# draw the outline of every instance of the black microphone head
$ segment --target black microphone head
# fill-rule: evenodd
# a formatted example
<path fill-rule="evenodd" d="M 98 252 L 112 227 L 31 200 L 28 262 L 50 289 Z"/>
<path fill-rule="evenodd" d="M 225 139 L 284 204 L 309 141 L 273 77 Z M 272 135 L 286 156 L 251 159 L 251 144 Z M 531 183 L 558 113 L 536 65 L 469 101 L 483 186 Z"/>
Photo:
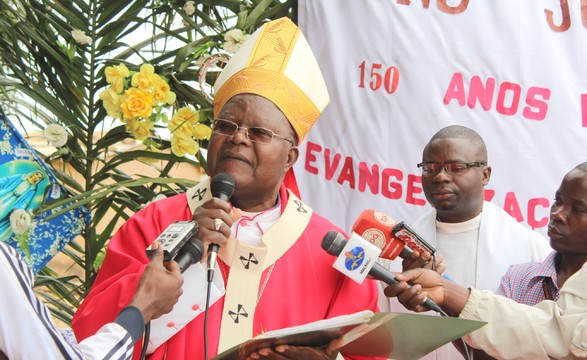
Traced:
<path fill-rule="evenodd" d="M 343 249 L 346 244 L 347 240 L 344 235 L 336 231 L 332 230 L 327 232 L 327 233 L 323 238 L 321 244 L 322 248 L 328 253 L 333 256 L 337 256 L 341 253 Z"/>
<path fill-rule="evenodd" d="M 174 259 L 178 263 L 180 268 L 180 272 L 182 273 L 190 266 L 198 262 L 202 259 L 204 252 L 204 246 L 202 242 L 198 239 L 192 238 L 184 245 L 178 254 Z"/>
<path fill-rule="evenodd" d="M 221 199 L 225 201 L 228 201 L 234 192 L 235 184 L 234 178 L 230 175 L 226 173 L 219 173 L 212 178 L 211 185 L 211 191 L 213 196 Z"/>
<path fill-rule="evenodd" d="M 193 238 L 191 240 L 187 242 L 184 248 L 192 257 L 194 259 L 194 263 L 199 262 L 202 258 L 204 254 L 204 247 L 203 243 L 199 239 Z"/>

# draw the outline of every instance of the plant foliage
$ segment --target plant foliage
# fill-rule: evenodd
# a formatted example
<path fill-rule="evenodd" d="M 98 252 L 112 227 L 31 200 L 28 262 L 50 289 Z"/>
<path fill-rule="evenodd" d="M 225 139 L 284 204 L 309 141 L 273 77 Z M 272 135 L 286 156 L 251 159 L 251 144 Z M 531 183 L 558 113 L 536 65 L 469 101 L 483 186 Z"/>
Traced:
<path fill-rule="evenodd" d="M 92 222 L 84 230 L 81 241 L 71 243 L 62 251 L 73 263 L 71 272 L 83 275 L 60 274 L 47 267 L 37 275 L 37 291 L 51 307 L 54 315 L 67 324 L 92 284 L 108 241 L 120 222 L 126 219 L 159 194 L 175 194 L 194 184 L 195 177 L 189 172 L 180 178 L 172 178 L 171 171 L 180 164 L 206 167 L 201 156 L 181 158 L 169 153 L 170 143 L 165 137 L 152 136 L 149 140 L 153 146 L 126 151 L 116 151 L 116 145 L 133 139 L 123 125 L 108 117 L 97 95 L 108 86 L 104 74 L 105 67 L 124 63 L 130 70 L 137 71 L 142 63 L 151 63 L 157 73 L 167 78 L 171 89 L 177 94 L 176 108 L 189 104 L 200 111 L 200 121 L 209 123 L 212 111 L 210 101 L 200 90 L 198 59 L 204 54 L 223 53 L 224 33 L 236 27 L 250 34 L 266 21 L 285 16 L 295 19 L 296 0 L 239 0 L 193 1 L 193 14 L 188 15 L 185 0 L 137 0 L 131 1 L 105 0 L 2 0 L 0 6 L 0 103 L 8 118 L 25 132 L 42 130 L 49 124 L 62 124 L 70 135 L 65 146 L 46 158 L 56 175 L 72 196 L 66 201 L 71 206 L 87 206 L 93 214 Z M 138 159 L 147 163 L 156 172 L 154 176 L 124 172 Z M 72 38 L 72 30 L 82 30 L 92 43 L 83 45 Z M 210 70 L 204 78 L 203 89 L 209 88 L 217 75 Z"/>

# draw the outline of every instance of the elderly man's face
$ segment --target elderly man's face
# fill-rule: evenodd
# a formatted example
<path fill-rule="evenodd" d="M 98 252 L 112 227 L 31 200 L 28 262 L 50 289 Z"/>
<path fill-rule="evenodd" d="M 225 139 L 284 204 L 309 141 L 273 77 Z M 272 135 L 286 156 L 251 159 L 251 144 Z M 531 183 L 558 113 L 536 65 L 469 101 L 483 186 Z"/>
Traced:
<path fill-rule="evenodd" d="M 553 249 L 565 254 L 587 256 L 587 174 L 583 171 L 574 169 L 565 176 L 560 186 L 555 195 L 555 199 L 551 208 L 551 216 L 548 228 L 548 233 Z"/>
<path fill-rule="evenodd" d="M 226 136 L 213 132 L 209 144 L 207 157 L 210 176 L 223 172 L 230 174 L 235 178 L 235 192 L 232 198 L 234 205 L 248 207 L 248 211 L 263 210 L 268 204 L 273 205 L 280 185 L 286 172 L 296 162 L 298 155 L 298 150 L 289 142 L 276 136 L 270 143 L 263 143 L 253 142 L 248 138 L 245 130 L 239 128 L 236 134 L 232 136 Z M 227 120 L 245 128 L 256 127 L 266 128 L 281 136 L 294 142 L 293 131 L 288 121 L 282 112 L 270 101 L 260 96 L 249 94 L 242 94 L 233 97 L 227 102 L 219 113 L 218 118 Z"/>
<path fill-rule="evenodd" d="M 489 181 L 491 170 L 487 165 L 482 167 L 472 167 L 462 172 L 453 174 L 447 173 L 445 169 L 441 169 L 437 174 L 422 174 L 422 184 L 427 200 L 435 207 L 439 220 L 452 223 L 466 221 L 476 216 L 481 212 L 484 198 L 484 187 Z M 443 164 L 454 162 L 472 163 L 486 160 L 480 158 L 480 153 L 467 139 L 436 139 L 429 143 L 423 154 L 423 162 L 432 162 Z"/>

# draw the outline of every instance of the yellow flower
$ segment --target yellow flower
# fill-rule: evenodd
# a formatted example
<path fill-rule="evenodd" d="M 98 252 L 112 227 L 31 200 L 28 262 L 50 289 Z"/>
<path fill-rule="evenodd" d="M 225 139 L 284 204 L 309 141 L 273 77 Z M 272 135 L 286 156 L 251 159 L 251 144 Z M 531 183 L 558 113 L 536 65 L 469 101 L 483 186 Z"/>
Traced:
<path fill-rule="evenodd" d="M 126 97 L 123 103 L 121 104 L 121 108 L 125 119 L 132 119 L 136 117 L 141 117 L 147 119 L 152 113 L 153 107 L 152 100 L 152 96 L 150 93 L 139 90 L 135 88 L 130 88 L 125 93 Z"/>
<path fill-rule="evenodd" d="M 108 66 L 105 70 L 106 80 L 116 92 L 118 94 L 122 93 L 124 89 L 124 79 L 130 75 L 128 68 L 122 63 L 118 66 Z"/>
<path fill-rule="evenodd" d="M 111 87 L 99 93 L 99 98 L 103 101 L 103 106 L 107 112 L 108 115 L 114 118 L 122 118 L 121 105 L 125 99 L 125 95 L 120 95 Z"/>
<path fill-rule="evenodd" d="M 176 156 L 181 157 L 187 154 L 193 155 L 199 150 L 199 146 L 197 142 L 190 137 L 173 136 L 171 140 L 171 150 Z"/>
<path fill-rule="evenodd" d="M 151 91 L 155 82 L 161 79 L 159 77 L 154 71 L 154 67 L 150 64 L 142 64 L 139 72 L 134 74 L 132 78 L 131 85 L 138 88 L 143 91 Z"/>
<path fill-rule="evenodd" d="M 171 143 L 172 151 L 176 156 L 192 155 L 198 152 L 199 148 L 198 140 L 209 139 L 211 132 L 210 127 L 199 123 L 199 112 L 188 107 L 183 107 L 173 114 L 171 120 L 167 121 L 167 113 L 169 106 L 176 102 L 176 95 L 171 89 L 166 78 L 159 76 L 151 64 L 142 64 L 138 73 L 134 71 L 132 77 L 126 66 L 122 63 L 118 66 L 110 66 L 105 69 L 106 79 L 112 85 L 100 93 L 99 97 L 102 101 L 102 105 L 109 116 L 121 119 L 125 124 L 127 130 L 139 141 L 144 141 L 152 135 L 156 124 L 160 122 L 166 123 L 171 133 Z"/>
<path fill-rule="evenodd" d="M 140 141 L 147 139 L 151 133 L 154 128 L 154 123 L 148 120 L 140 119 L 129 119 L 126 123 L 127 130 L 131 132 L 136 139 Z"/>
<path fill-rule="evenodd" d="M 176 136 L 187 137 L 191 137 L 193 133 L 193 126 L 198 123 L 199 117 L 199 113 L 196 111 L 188 107 L 182 107 L 175 113 L 171 119 L 168 124 L 168 129 Z"/>
<path fill-rule="evenodd" d="M 173 131 L 176 128 L 185 124 L 194 125 L 199 121 L 199 113 L 189 107 L 182 107 L 174 114 L 168 125 L 168 128 Z"/>
<path fill-rule="evenodd" d="M 193 128 L 191 125 L 185 124 L 178 127 L 175 127 L 172 131 L 172 136 L 186 137 L 192 137 L 193 132 Z"/>
<path fill-rule="evenodd" d="M 192 136 L 196 139 L 198 140 L 209 139 L 212 131 L 210 127 L 199 123 L 194 126 Z"/>
<path fill-rule="evenodd" d="M 168 83 L 158 76 L 157 79 L 153 85 L 153 97 L 156 102 L 159 103 L 173 104 L 176 99 L 176 94 L 170 90 Z"/>

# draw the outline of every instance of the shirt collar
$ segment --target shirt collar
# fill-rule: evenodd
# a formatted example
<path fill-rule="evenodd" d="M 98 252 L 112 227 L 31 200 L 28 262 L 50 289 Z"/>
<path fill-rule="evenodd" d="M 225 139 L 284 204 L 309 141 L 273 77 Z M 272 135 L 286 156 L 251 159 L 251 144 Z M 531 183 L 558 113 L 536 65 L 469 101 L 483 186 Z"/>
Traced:
<path fill-rule="evenodd" d="M 538 265 L 534 273 L 533 277 L 548 277 L 552 278 L 555 284 L 557 283 L 556 262 L 558 254 L 555 250 L 546 257 L 544 261 L 539 264 Z"/>
<path fill-rule="evenodd" d="M 277 203 L 272 207 L 266 210 L 259 212 L 244 212 L 243 210 L 241 217 L 235 220 L 231 228 L 231 233 L 233 237 L 239 240 L 255 246 L 259 246 L 263 235 L 279 218 L 281 214 L 281 197 L 278 195 Z"/>

